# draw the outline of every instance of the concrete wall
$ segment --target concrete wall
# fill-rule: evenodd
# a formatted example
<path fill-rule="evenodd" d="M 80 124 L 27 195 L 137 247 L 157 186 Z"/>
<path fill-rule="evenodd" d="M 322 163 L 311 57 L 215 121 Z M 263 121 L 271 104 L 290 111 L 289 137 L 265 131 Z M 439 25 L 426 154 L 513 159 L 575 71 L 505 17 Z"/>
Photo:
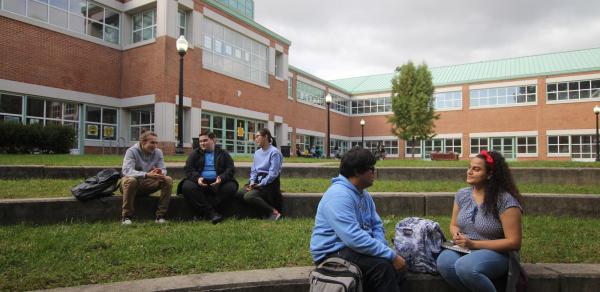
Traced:
<path fill-rule="evenodd" d="M 84 291 L 88 292 L 103 291 L 213 291 L 260 292 L 282 291 L 291 292 L 303 292 L 309 290 L 308 276 L 314 266 L 301 267 L 281 268 L 257 270 L 188 275 L 103 284 L 88 285 L 75 287 L 54 289 L 50 291 Z M 600 290 L 600 265 L 596 264 L 522 264 L 528 275 L 529 282 L 528 291 L 533 292 L 595 292 Z M 427 274 L 409 274 L 401 290 L 405 292 L 427 291 L 446 292 L 454 291 L 440 276 Z M 499 291 L 503 291 L 501 284 L 497 284 Z"/>
<path fill-rule="evenodd" d="M 21 222 L 27 222 L 39 224 L 51 224 L 76 220 L 81 221 L 118 220 L 120 216 L 122 197 L 114 196 L 81 203 L 73 198 L 25 199 L 0 200 L 0 225 L 17 224 Z M 449 216 L 452 208 L 454 194 L 450 193 L 374 193 L 373 197 L 379 214 L 383 216 Z M 525 214 L 530 215 L 565 216 L 600 218 L 600 195 L 526 195 L 524 204 Z M 294 218 L 310 218 L 315 216 L 317 207 L 322 195 L 313 193 L 295 194 L 284 193 L 282 212 L 284 216 Z M 183 198 L 173 195 L 167 217 L 178 220 L 192 220 L 193 214 Z M 136 218 L 145 219 L 153 219 L 158 202 L 157 196 L 136 198 Z M 232 206 L 223 212 L 226 216 L 247 217 L 260 217 L 258 213 L 240 201 L 234 200 Z"/>
<path fill-rule="evenodd" d="M 513 168 L 512 173 L 517 183 L 549 184 L 596 185 L 600 185 L 600 168 Z M 0 179 L 47 178 L 77 178 L 93 176 L 102 169 L 111 167 L 63 167 L 41 166 L 0 166 Z M 466 174 L 466 168 L 377 168 L 377 179 L 403 181 L 407 180 L 428 181 L 450 181 L 461 182 L 465 180 Z M 286 178 L 329 178 L 336 177 L 339 173 L 339 167 L 294 167 L 284 167 L 281 177 Z M 184 178 L 183 166 L 168 168 L 169 175 L 176 179 Z M 236 168 L 236 177 L 249 177 L 250 167 L 244 166 Z M 121 167 L 113 167 L 119 171 Z"/>

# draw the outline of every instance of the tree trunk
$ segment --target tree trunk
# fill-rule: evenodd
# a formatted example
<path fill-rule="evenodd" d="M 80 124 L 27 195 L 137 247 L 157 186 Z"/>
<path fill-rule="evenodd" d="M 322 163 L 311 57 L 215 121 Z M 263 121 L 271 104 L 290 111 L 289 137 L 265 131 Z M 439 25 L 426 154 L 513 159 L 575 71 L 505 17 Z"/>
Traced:
<path fill-rule="evenodd" d="M 414 146 L 415 142 L 415 138 L 413 137 L 412 136 L 411 143 L 411 151 L 413 161 L 415 157 L 415 150 Z"/>

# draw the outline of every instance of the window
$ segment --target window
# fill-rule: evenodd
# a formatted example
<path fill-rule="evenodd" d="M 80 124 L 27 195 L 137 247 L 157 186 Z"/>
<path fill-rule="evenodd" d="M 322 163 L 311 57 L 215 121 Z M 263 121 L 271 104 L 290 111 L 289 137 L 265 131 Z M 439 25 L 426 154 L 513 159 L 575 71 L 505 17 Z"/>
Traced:
<path fill-rule="evenodd" d="M 86 106 L 86 119 L 85 128 L 86 134 L 84 138 L 94 140 L 116 140 L 117 132 L 117 109 L 94 106 Z"/>
<path fill-rule="evenodd" d="M 266 127 L 266 122 L 236 117 L 203 112 L 201 118 L 201 126 L 202 130 L 209 130 L 213 132 L 218 140 L 216 143 L 231 153 L 244 154 L 251 154 L 255 152 L 257 148 L 254 140 L 255 138 L 255 133 L 259 130 Z"/>
<path fill-rule="evenodd" d="M 3 0 L 2 9 L 8 11 L 22 15 L 40 21 L 78 33 L 88 35 L 115 44 L 119 44 L 120 26 L 120 13 L 95 2 L 87 0 Z"/>
<path fill-rule="evenodd" d="M 205 18 L 203 21 L 203 66 L 207 68 L 245 80 L 264 85 L 268 85 L 268 63 L 267 46 L 243 35 L 211 20 Z"/>
<path fill-rule="evenodd" d="M 316 152 L 317 148 L 318 149 L 323 153 L 324 153 L 323 142 L 323 137 L 312 136 L 310 135 L 305 135 L 297 134 L 296 137 L 296 143 L 299 148 L 298 149 L 305 154 L 309 154 L 311 149 L 314 147 Z"/>
<path fill-rule="evenodd" d="M 152 39 L 156 37 L 156 9 L 150 9 L 137 14 L 133 15 L 133 24 L 132 39 L 132 43 L 135 43 Z"/>
<path fill-rule="evenodd" d="M 338 154 L 338 157 L 342 155 L 348 151 L 348 141 L 341 140 L 332 138 L 330 142 L 330 152 L 332 157 L 334 157 Z"/>
<path fill-rule="evenodd" d="M 405 141 L 405 156 L 412 156 L 413 154 L 417 156 L 420 156 L 421 154 L 421 141 L 419 140 L 415 140 L 414 143 L 415 144 L 411 146 L 411 141 Z"/>
<path fill-rule="evenodd" d="M 332 98 L 332 100 L 331 109 L 338 112 L 346 114 L 350 114 L 350 100 L 334 94 L 331 94 Z"/>
<path fill-rule="evenodd" d="M 569 154 L 570 152 L 570 145 L 569 136 L 548 136 L 548 154 L 558 154 L 556 155 L 565 154 Z"/>
<path fill-rule="evenodd" d="M 571 138 L 571 157 L 574 159 L 591 159 L 596 157 L 596 139 L 595 135 L 572 135 Z"/>
<path fill-rule="evenodd" d="M 186 34 L 187 20 L 187 15 L 185 11 L 179 10 L 178 13 L 178 25 L 179 35 L 182 36 L 182 34 L 185 38 Z"/>
<path fill-rule="evenodd" d="M 459 154 L 459 155 L 462 154 L 462 148 L 461 143 L 462 145 L 462 140 L 459 138 L 454 138 L 450 139 L 444 139 L 444 145 L 445 143 L 444 152 L 451 152 Z"/>
<path fill-rule="evenodd" d="M 322 106 L 325 106 L 325 101 L 324 97 L 325 95 L 325 91 L 321 89 L 303 82 L 297 80 L 296 85 L 296 96 L 298 100 L 302 100 L 311 103 Z"/>
<path fill-rule="evenodd" d="M 22 102 L 23 98 L 22 96 L 7 94 L 0 94 L 0 122 L 5 121 L 17 122 L 21 122 L 22 116 Z"/>
<path fill-rule="evenodd" d="M 26 118 L 26 123 L 31 124 L 52 125 L 50 124 L 60 125 L 64 124 L 69 125 L 77 129 L 79 120 L 79 114 L 78 105 L 54 100 L 49 100 L 36 97 L 27 97 Z"/>
<path fill-rule="evenodd" d="M 453 91 L 451 92 L 445 92 L 435 93 L 434 96 L 435 101 L 434 104 L 436 110 L 449 109 L 462 109 L 462 91 Z"/>
<path fill-rule="evenodd" d="M 141 134 L 145 131 L 154 131 L 154 107 L 145 107 L 147 108 L 132 109 L 130 119 L 130 134 L 129 141 L 138 141 Z"/>
<path fill-rule="evenodd" d="M 428 140 L 423 142 L 424 146 L 424 158 L 430 158 L 432 152 L 451 152 L 456 153 L 460 155 L 462 152 L 462 148 L 461 146 L 462 142 L 460 138 L 449 138 L 445 139 L 434 139 Z"/>
<path fill-rule="evenodd" d="M 351 103 L 351 112 L 353 115 L 357 115 L 375 113 L 388 113 L 392 111 L 391 104 L 391 97 L 385 97 L 383 98 L 372 98 L 361 100 L 353 100 Z"/>
<path fill-rule="evenodd" d="M 275 76 L 280 78 L 284 78 L 284 56 L 282 52 L 276 51 L 275 54 Z"/>
<path fill-rule="evenodd" d="M 477 89 L 470 90 L 470 103 L 472 107 L 491 107 L 501 105 L 510 105 L 517 104 L 536 103 L 536 85 L 528 85 L 526 86 L 504 87 L 497 88 Z"/>
<path fill-rule="evenodd" d="M 292 77 L 288 77 L 288 97 L 293 97 L 293 79 Z"/>
<path fill-rule="evenodd" d="M 487 150 L 489 149 L 488 138 L 471 138 L 470 144 L 470 151 L 471 155 L 475 155 L 479 154 L 482 150 Z"/>
<path fill-rule="evenodd" d="M 537 137 L 517 137 L 517 154 L 537 154 Z"/>
<path fill-rule="evenodd" d="M 251 19 L 253 19 L 254 5 L 253 0 L 216 0 L 241 15 Z"/>
<path fill-rule="evenodd" d="M 552 83 L 547 84 L 547 100 L 550 101 L 577 100 L 584 100 L 592 98 L 600 98 L 600 79 L 594 79 L 596 80 L 573 81 L 568 82 Z"/>

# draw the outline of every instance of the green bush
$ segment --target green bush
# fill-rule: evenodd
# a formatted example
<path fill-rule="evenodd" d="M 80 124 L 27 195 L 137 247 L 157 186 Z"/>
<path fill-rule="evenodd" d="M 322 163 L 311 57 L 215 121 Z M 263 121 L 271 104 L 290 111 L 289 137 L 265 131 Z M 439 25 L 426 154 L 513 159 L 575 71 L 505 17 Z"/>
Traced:
<path fill-rule="evenodd" d="M 0 123 L 0 148 L 0 152 L 5 153 L 31 153 L 35 152 L 44 153 L 69 153 L 70 149 L 75 145 L 76 131 L 72 127 L 59 125 L 51 125 L 45 126 L 37 125 L 24 125 L 19 123 L 9 122 Z"/>

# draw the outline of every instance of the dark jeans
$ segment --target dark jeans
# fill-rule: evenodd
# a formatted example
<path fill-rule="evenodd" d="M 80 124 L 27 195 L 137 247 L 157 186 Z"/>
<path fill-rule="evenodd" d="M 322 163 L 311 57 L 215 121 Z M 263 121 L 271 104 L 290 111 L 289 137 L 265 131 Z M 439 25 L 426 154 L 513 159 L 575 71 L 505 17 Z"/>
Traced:
<path fill-rule="evenodd" d="M 193 210 L 201 216 L 207 217 L 214 212 L 223 212 L 227 203 L 229 203 L 237 191 L 237 183 L 233 181 L 228 181 L 220 184 L 216 191 L 211 187 L 201 187 L 195 182 L 188 180 L 184 180 L 182 187 L 182 193 L 184 197 Z"/>
<path fill-rule="evenodd" d="M 404 274 L 396 271 L 391 262 L 383 258 L 369 256 L 358 253 L 349 248 L 345 248 L 329 256 L 337 256 L 356 264 L 361 270 L 363 277 L 363 291 L 386 292 L 399 292 L 401 284 L 404 279 Z"/>

